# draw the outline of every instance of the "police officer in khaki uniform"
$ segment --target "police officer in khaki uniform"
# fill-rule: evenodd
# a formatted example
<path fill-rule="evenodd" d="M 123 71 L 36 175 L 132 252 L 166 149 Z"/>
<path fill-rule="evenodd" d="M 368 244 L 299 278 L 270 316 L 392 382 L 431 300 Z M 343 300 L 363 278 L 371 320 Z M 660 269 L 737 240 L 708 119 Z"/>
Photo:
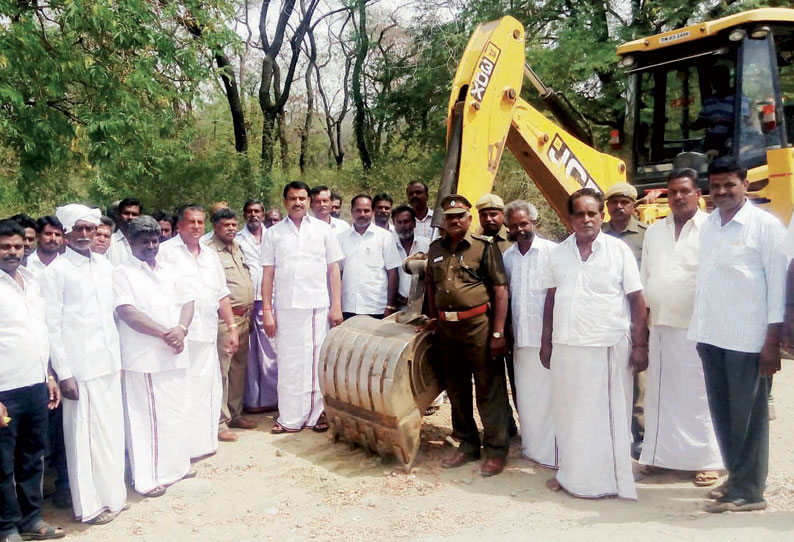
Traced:
<path fill-rule="evenodd" d="M 515 243 L 509 239 L 508 230 L 504 225 L 504 201 L 496 194 L 485 194 L 475 203 L 480 223 L 480 233 L 493 239 L 502 254 Z M 512 336 L 510 306 L 508 302 L 508 314 L 506 319 L 505 336 L 507 343 L 505 354 L 497 358 L 495 362 L 503 362 L 506 368 L 514 403 L 517 404 L 512 351 Z M 518 431 L 511 407 L 508 400 L 507 406 L 508 416 L 508 433 L 510 437 L 517 435 Z"/>
<path fill-rule="evenodd" d="M 242 415 L 246 368 L 249 349 L 249 327 L 251 312 L 255 296 L 255 292 L 250 273 L 241 248 L 235 240 L 238 223 L 235 213 L 227 208 L 221 208 L 212 213 L 213 234 L 207 245 L 216 250 L 223 266 L 234 317 L 234 327 L 230 328 L 223 321 L 219 322 L 218 342 L 223 388 L 223 394 L 218 439 L 227 442 L 236 441 L 238 436 L 228 428 L 251 429 L 257 428 L 257 423 Z M 228 333 L 238 333 L 239 347 L 233 355 L 219 345 L 227 344 Z"/>
<path fill-rule="evenodd" d="M 639 266 L 641 262 L 643 244 L 647 225 L 637 220 L 634 215 L 637 201 L 637 191 L 635 187 L 626 183 L 617 183 L 609 188 L 605 194 L 606 206 L 611 220 L 602 224 L 602 231 L 607 234 L 623 240 L 631 249 Z M 635 374 L 634 381 L 634 399 L 631 428 L 632 432 L 632 454 L 635 459 L 639 458 L 644 437 L 644 413 L 645 371 Z"/>
<path fill-rule="evenodd" d="M 504 469 L 508 448 L 507 400 L 503 365 L 491 363 L 491 356 L 503 355 L 506 346 L 503 334 L 507 308 L 506 275 L 499 250 L 489 237 L 469 233 L 472 220 L 470 203 L 461 195 L 449 195 L 440 202 L 444 215 L 445 235 L 431 244 L 428 253 L 428 297 L 431 320 L 430 326 L 436 328 L 446 384 L 452 412 L 453 435 L 461 444 L 441 465 L 446 468 L 455 468 L 480 457 L 481 440 L 473 414 L 472 390 L 473 375 L 478 409 L 484 428 L 483 444 L 486 458 L 481 467 L 481 475 L 488 476 L 499 474 Z"/>

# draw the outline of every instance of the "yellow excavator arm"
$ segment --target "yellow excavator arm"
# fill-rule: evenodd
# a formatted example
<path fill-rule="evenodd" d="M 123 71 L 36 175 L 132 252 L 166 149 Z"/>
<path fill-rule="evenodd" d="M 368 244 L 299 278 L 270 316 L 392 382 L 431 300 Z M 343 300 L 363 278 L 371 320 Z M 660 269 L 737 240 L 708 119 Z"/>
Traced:
<path fill-rule="evenodd" d="M 524 75 L 534 76 L 529 68 L 524 68 L 524 28 L 518 20 L 510 16 L 478 26 L 469 41 L 453 82 L 448 110 L 447 141 L 447 158 L 437 203 L 450 193 L 462 194 L 473 203 L 482 195 L 490 192 L 505 147 L 512 152 L 561 219 L 569 226 L 566 205 L 568 195 L 583 187 L 591 187 L 603 191 L 613 184 L 626 181 L 626 166 L 622 160 L 598 151 L 557 124 L 520 97 Z M 529 79 L 537 86 L 542 84 L 536 79 Z M 440 221 L 443 215 L 436 212 Z"/>

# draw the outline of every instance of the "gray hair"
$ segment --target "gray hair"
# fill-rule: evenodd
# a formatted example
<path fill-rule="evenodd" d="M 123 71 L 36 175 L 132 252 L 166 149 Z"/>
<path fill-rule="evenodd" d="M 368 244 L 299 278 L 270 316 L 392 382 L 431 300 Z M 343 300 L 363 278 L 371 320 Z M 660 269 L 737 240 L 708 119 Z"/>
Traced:
<path fill-rule="evenodd" d="M 159 223 L 152 217 L 148 215 L 142 215 L 132 220 L 128 225 L 127 232 L 130 242 L 135 241 L 137 237 L 147 234 L 155 235 L 159 238 L 162 232 Z"/>
<path fill-rule="evenodd" d="M 533 204 L 522 200 L 516 200 L 507 204 L 504 211 L 505 219 L 509 219 L 512 214 L 518 211 L 525 211 L 530 221 L 537 221 L 538 217 L 538 210 Z"/>

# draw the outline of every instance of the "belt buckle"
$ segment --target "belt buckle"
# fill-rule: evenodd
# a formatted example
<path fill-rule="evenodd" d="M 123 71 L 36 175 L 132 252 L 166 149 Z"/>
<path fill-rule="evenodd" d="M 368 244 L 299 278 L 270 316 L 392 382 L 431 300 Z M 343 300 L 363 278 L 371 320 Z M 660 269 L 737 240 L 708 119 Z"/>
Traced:
<path fill-rule="evenodd" d="M 446 320 L 451 322 L 455 322 L 459 321 L 459 319 L 458 312 L 454 311 L 450 312 L 444 311 L 445 318 Z"/>

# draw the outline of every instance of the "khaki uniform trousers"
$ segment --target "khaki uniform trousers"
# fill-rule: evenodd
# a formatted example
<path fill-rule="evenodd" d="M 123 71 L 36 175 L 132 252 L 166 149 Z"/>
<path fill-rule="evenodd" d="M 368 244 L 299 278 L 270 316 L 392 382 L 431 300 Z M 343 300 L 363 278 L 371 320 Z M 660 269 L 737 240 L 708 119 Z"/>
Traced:
<path fill-rule="evenodd" d="M 242 415 L 246 371 L 249 349 L 249 334 L 250 314 L 246 316 L 235 316 L 234 320 L 238 329 L 230 331 L 238 334 L 239 348 L 233 356 L 226 351 L 226 346 L 230 330 L 223 321 L 219 322 L 218 341 L 218 350 L 220 361 L 223 393 L 221 407 L 221 414 L 219 432 L 228 429 L 228 423 L 234 418 Z"/>

